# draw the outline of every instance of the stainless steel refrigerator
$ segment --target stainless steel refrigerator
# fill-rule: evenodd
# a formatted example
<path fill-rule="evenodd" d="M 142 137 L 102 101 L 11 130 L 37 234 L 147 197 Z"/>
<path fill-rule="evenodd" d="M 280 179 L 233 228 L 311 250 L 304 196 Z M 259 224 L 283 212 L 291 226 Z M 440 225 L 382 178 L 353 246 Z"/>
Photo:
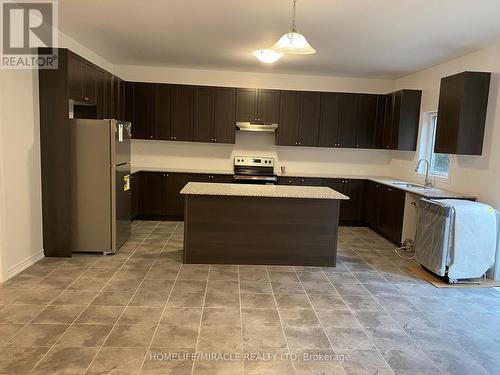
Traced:
<path fill-rule="evenodd" d="M 103 252 L 104 254 L 116 252 L 130 236 L 131 216 L 130 165 L 130 147 L 131 123 L 122 121 L 114 120 L 71 119 L 68 123 L 71 128 L 71 156 L 72 236 L 72 247 L 74 252 Z"/>

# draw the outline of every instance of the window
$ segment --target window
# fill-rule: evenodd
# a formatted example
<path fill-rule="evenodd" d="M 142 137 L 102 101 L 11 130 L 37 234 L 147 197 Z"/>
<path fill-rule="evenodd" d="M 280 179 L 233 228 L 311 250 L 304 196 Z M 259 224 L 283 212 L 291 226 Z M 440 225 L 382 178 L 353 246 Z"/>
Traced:
<path fill-rule="evenodd" d="M 437 122 L 437 113 L 434 112 L 429 114 L 429 118 L 427 130 L 427 136 L 423 135 L 422 139 L 425 142 L 420 149 L 424 151 L 420 153 L 422 158 L 428 159 L 430 163 L 429 174 L 440 177 L 448 178 L 450 166 L 451 158 L 449 154 L 445 154 L 435 153 L 434 150 L 436 134 Z M 422 166 L 419 172 L 423 173 L 425 171 Z"/>

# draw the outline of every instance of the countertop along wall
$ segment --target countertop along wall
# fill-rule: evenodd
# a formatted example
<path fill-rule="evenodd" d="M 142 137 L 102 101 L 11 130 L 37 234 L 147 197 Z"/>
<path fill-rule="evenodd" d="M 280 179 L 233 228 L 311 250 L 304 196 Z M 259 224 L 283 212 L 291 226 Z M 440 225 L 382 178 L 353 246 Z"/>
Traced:
<path fill-rule="evenodd" d="M 264 156 L 276 158 L 276 171 L 279 171 L 281 165 L 285 165 L 287 172 L 294 173 L 306 172 L 385 175 L 389 174 L 391 153 L 383 150 L 336 149 L 297 147 L 275 147 L 274 142 L 275 133 L 256 133 L 236 131 L 236 141 L 235 145 L 210 144 L 190 142 L 152 141 L 132 140 L 132 165 L 144 167 L 166 167 L 192 169 L 206 168 L 211 170 L 232 171 L 232 164 L 234 155 L 247 156 Z M 254 87 L 276 89 L 349 92 L 386 93 L 392 91 L 394 84 L 393 80 L 277 74 L 171 68 L 131 66 L 115 66 L 115 74 L 126 80 L 152 82 L 239 87 Z"/>
<path fill-rule="evenodd" d="M 0 282 L 18 273 L 37 260 L 43 257 L 43 247 L 41 205 L 40 138 L 38 96 L 38 74 L 36 70 L 0 70 Z M 112 64 L 64 34 L 59 33 L 59 47 L 70 49 L 107 70 L 113 71 Z"/>
<path fill-rule="evenodd" d="M 478 200 L 491 205 L 496 208 L 500 208 L 500 98 L 499 94 L 500 84 L 500 44 L 496 45 L 433 67 L 397 80 L 394 87 L 414 88 L 423 89 L 422 99 L 420 133 L 422 130 L 426 112 L 437 111 L 441 78 L 465 71 L 479 71 L 492 72 L 486 123 L 485 138 L 482 156 L 453 156 L 449 180 L 436 180 L 438 187 L 445 189 L 478 196 Z M 414 169 L 419 157 L 418 149 L 416 153 L 404 153 L 393 152 L 390 171 L 391 176 L 403 179 L 422 182 L 424 176 L 415 174 Z"/>

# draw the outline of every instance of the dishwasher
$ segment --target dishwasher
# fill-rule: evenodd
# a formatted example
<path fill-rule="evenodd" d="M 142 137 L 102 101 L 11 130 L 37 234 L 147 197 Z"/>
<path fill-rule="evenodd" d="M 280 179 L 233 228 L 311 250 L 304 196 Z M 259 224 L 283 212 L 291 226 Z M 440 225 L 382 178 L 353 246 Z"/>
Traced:
<path fill-rule="evenodd" d="M 418 202 L 418 217 L 415 244 L 415 261 L 430 271 L 441 277 L 448 277 L 448 283 L 455 283 L 461 280 L 479 278 L 485 276 L 496 281 L 500 281 L 500 215 L 498 210 L 494 210 L 496 221 L 496 240 L 495 249 L 484 249 L 485 254 L 474 258 L 472 262 L 468 260 L 466 265 L 463 257 L 459 260 L 455 259 L 455 208 L 444 200 L 421 198 Z M 453 267 L 467 268 L 469 272 L 460 271 L 460 278 L 453 275 Z M 461 204 L 479 205 L 477 203 L 463 200 Z"/>

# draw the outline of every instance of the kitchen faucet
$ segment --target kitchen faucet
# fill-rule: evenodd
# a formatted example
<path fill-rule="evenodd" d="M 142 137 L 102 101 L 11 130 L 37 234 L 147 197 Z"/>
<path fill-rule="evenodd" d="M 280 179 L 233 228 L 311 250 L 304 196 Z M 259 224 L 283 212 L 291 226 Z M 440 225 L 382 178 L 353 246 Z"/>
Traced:
<path fill-rule="evenodd" d="M 430 164 L 428 160 L 426 159 L 420 159 L 417 164 L 416 169 L 415 167 L 415 172 L 418 172 L 421 163 L 424 162 L 426 163 L 425 178 L 425 180 L 424 185 L 427 187 L 432 187 L 432 183 L 429 179 L 429 172 Z"/>

